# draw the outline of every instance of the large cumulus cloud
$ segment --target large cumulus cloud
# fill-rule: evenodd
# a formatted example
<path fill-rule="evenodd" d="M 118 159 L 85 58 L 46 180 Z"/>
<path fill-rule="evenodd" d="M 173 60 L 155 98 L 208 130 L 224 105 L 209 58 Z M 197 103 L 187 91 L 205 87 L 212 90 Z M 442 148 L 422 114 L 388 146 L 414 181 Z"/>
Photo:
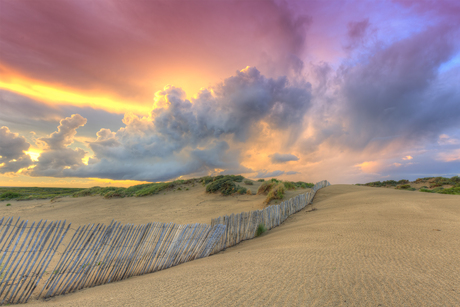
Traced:
<path fill-rule="evenodd" d="M 105 129 L 98 131 L 96 140 L 88 142 L 88 146 L 94 153 L 86 166 L 82 161 L 86 152 L 80 148 L 74 149 L 68 147 L 73 143 L 77 128 L 85 125 L 86 119 L 77 114 L 62 120 L 57 130 L 48 137 L 38 139 L 46 148 L 32 172 L 32 176 L 81 177 L 92 177 L 154 181 L 168 180 L 182 175 L 199 174 L 207 174 L 211 172 L 236 173 L 244 173 L 252 170 L 242 165 L 241 151 L 253 140 L 257 139 L 262 125 L 270 130 L 283 131 L 287 134 L 296 136 L 304 124 L 304 116 L 310 107 L 311 87 L 308 83 L 290 84 L 286 76 L 275 79 L 264 77 L 255 67 L 247 67 L 216 86 L 203 90 L 193 99 L 187 101 L 185 93 L 182 89 L 170 86 L 156 93 L 153 110 L 147 117 L 127 113 L 123 119 L 125 126 L 116 131 Z"/>

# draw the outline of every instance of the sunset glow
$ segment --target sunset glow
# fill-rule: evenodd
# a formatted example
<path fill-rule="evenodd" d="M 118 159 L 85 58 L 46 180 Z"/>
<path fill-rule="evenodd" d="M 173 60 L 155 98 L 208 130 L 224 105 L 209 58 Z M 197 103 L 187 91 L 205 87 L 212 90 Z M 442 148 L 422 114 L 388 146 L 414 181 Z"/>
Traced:
<path fill-rule="evenodd" d="M 246 1 L 123 1 L 101 0 L 90 4 L 78 0 L 60 1 L 3 0 L 0 15 L 0 186 L 73 186 L 110 185 L 127 186 L 141 182 L 152 182 L 219 174 L 239 174 L 252 179 L 277 177 L 287 180 L 315 182 L 326 179 L 333 183 L 358 183 L 384 178 L 407 179 L 429 176 L 454 176 L 460 173 L 460 44 L 460 6 L 457 1 Z"/>

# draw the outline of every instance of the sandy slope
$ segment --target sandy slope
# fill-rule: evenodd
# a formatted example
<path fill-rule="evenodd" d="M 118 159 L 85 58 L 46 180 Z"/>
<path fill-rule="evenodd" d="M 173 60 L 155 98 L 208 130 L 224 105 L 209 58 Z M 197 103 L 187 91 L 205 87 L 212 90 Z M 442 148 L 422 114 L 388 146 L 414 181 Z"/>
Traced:
<path fill-rule="evenodd" d="M 70 197 L 60 198 L 52 202 L 48 199 L 44 200 L 20 201 L 11 200 L 0 202 L 0 216 L 12 216 L 33 221 L 44 220 L 66 220 L 76 226 L 91 223 L 104 223 L 109 224 L 113 218 L 122 223 L 144 224 L 150 222 L 172 222 L 181 224 L 196 223 L 210 223 L 212 218 L 236 212 L 250 211 L 264 208 L 263 200 L 267 197 L 263 195 L 245 195 L 223 196 L 219 194 L 206 194 L 205 189 L 200 183 L 194 186 L 188 185 L 181 186 L 181 190 L 169 191 L 152 196 L 144 197 L 132 197 L 113 199 L 105 199 L 99 196 L 80 197 L 76 198 Z M 309 192 L 311 189 L 298 189 L 286 192 L 286 200 L 298 194 Z M 241 184 L 255 193 L 260 185 L 258 181 L 251 186 Z M 11 202 L 11 206 L 5 205 Z M 270 204 L 275 204 L 273 200 Z"/>
<path fill-rule="evenodd" d="M 28 305 L 63 306 L 284 306 L 460 306 L 460 197 L 453 195 L 428 194 L 394 190 L 343 185 L 336 185 L 319 190 L 313 204 L 318 210 L 310 212 L 302 211 L 288 219 L 285 223 L 259 238 L 244 242 L 219 254 L 148 275 L 131 278 L 125 281 L 84 290 L 77 293 L 54 298 L 49 301 L 31 301 Z"/>

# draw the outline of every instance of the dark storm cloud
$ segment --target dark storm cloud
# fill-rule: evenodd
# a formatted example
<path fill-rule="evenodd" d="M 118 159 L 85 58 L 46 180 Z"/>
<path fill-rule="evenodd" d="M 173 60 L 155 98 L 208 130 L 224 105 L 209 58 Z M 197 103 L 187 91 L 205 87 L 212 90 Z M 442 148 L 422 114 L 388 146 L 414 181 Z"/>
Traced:
<path fill-rule="evenodd" d="M 275 154 L 268 156 L 271 158 L 271 162 L 277 164 L 285 163 L 291 161 L 297 161 L 300 159 L 294 155 L 290 154 L 283 154 L 275 153 Z"/>
<path fill-rule="evenodd" d="M 23 137 L 11 132 L 8 127 L 2 126 L 4 127 L 0 127 L 0 173 L 16 172 L 31 165 L 32 161 L 28 155 L 24 153 L 29 149 L 30 145 Z"/>

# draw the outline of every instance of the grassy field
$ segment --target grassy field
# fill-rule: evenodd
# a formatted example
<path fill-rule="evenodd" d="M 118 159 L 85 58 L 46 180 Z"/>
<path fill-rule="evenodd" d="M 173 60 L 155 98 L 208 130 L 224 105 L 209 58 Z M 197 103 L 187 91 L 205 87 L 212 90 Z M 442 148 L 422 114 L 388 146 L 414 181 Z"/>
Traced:
<path fill-rule="evenodd" d="M 455 176 L 450 178 L 440 177 L 429 177 L 419 178 L 416 180 L 411 182 L 405 179 L 397 181 L 393 180 L 371 182 L 364 184 L 356 184 L 361 186 L 378 187 L 392 188 L 411 191 L 417 191 L 429 193 L 451 194 L 456 195 L 460 195 L 460 176 Z"/>

